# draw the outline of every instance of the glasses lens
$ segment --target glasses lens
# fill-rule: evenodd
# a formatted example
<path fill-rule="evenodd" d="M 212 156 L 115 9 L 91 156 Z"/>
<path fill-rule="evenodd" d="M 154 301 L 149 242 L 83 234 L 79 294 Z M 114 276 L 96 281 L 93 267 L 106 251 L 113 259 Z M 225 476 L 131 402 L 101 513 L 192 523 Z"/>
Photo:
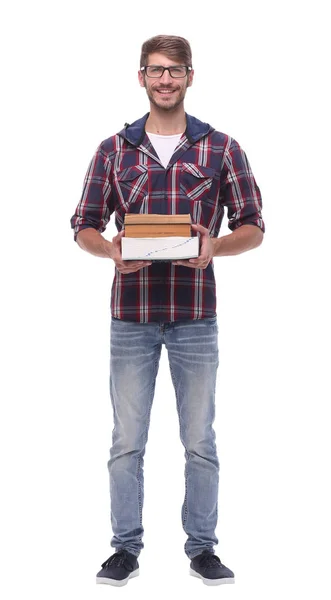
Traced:
<path fill-rule="evenodd" d="M 153 78 L 157 78 L 162 77 L 164 70 L 165 69 L 161 66 L 155 66 L 151 65 L 153 66 L 147 66 L 145 67 L 146 75 L 149 77 Z M 175 78 L 180 78 L 185 77 L 187 72 L 187 68 L 184 66 L 170 66 L 169 69 L 170 75 Z"/>
<path fill-rule="evenodd" d="M 174 67 L 169 67 L 170 73 L 172 77 L 177 78 L 185 77 L 187 71 L 185 66 L 172 66 Z"/>
<path fill-rule="evenodd" d="M 148 66 L 145 68 L 147 76 L 157 78 L 157 77 L 161 77 L 163 73 L 163 67 L 161 66 Z"/>

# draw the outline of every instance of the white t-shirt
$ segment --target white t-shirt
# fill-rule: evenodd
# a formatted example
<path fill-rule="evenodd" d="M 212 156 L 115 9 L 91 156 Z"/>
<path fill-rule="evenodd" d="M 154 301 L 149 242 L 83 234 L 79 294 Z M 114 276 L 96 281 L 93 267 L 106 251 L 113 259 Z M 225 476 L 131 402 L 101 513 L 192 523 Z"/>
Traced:
<path fill-rule="evenodd" d="M 157 153 L 164 167 L 166 168 L 182 135 L 182 133 L 177 134 L 173 135 L 162 135 L 146 132 L 149 137 L 151 142 Z"/>

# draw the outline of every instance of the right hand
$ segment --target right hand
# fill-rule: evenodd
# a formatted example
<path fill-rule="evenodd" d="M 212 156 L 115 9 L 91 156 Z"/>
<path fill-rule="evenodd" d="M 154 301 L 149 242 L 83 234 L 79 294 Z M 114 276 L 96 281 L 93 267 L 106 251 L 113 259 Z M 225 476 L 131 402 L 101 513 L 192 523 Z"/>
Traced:
<path fill-rule="evenodd" d="M 149 266 L 153 263 L 150 261 L 144 261 L 124 260 L 122 259 L 121 248 L 121 238 L 125 235 L 125 231 L 123 230 L 112 238 L 112 245 L 110 249 L 109 255 L 114 261 L 115 265 L 119 272 L 123 274 L 127 274 L 135 272 L 147 266 Z"/>

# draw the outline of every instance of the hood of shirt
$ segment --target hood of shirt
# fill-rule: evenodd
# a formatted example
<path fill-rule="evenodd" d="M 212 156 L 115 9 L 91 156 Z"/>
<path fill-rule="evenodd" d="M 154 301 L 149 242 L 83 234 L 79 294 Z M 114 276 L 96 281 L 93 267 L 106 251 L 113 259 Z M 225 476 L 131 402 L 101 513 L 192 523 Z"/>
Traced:
<path fill-rule="evenodd" d="M 138 147 L 142 142 L 145 136 L 145 125 L 149 115 L 147 112 L 143 117 L 130 124 L 126 123 L 125 127 L 117 133 L 131 144 Z M 208 124 L 192 116 L 185 113 L 186 119 L 186 126 L 185 135 L 192 144 L 215 129 Z"/>

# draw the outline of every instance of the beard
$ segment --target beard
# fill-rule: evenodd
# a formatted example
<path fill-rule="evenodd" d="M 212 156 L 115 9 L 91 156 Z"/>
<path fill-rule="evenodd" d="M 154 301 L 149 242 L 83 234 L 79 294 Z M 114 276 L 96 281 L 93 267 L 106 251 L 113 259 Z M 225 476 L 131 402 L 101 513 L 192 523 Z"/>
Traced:
<path fill-rule="evenodd" d="M 186 93 L 187 88 L 187 84 L 185 87 L 175 91 L 175 98 L 169 98 L 163 101 L 157 97 L 157 92 L 154 91 L 146 87 L 146 92 L 150 102 L 155 106 L 160 109 L 167 111 L 175 110 L 179 105 L 183 103 Z M 165 86 L 164 89 L 168 89 Z"/>

